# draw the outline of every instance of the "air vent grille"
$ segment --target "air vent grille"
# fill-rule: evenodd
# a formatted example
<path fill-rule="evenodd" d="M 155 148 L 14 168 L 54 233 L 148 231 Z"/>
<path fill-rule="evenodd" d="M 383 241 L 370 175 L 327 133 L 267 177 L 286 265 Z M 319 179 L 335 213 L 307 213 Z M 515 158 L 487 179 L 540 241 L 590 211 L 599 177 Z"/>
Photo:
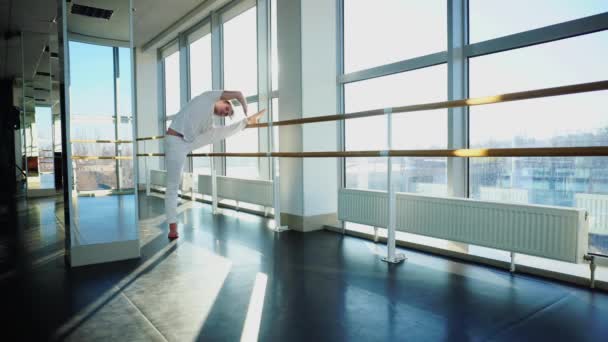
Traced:
<path fill-rule="evenodd" d="M 104 9 L 76 4 L 73 4 L 71 8 L 71 13 L 74 14 L 86 16 L 96 18 L 109 20 L 113 14 L 113 10 Z"/>

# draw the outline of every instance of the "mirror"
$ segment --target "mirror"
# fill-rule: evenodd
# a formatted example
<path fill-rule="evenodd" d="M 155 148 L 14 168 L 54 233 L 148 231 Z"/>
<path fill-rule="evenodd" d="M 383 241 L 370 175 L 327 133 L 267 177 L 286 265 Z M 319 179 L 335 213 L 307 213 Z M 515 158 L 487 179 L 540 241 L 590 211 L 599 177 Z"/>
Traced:
<path fill-rule="evenodd" d="M 55 171 L 55 157 L 54 153 L 55 135 L 52 112 L 53 100 L 51 96 L 52 83 L 51 76 L 51 59 L 50 46 L 51 36 L 47 34 L 28 32 L 22 32 L 22 50 L 23 66 L 22 70 L 23 90 L 23 111 L 25 138 L 25 163 L 27 178 L 27 197 L 38 197 L 55 196 L 61 185 L 56 183 Z"/>
<path fill-rule="evenodd" d="M 131 5 L 129 0 L 89 0 L 76 2 L 63 2 L 64 20 L 60 20 L 63 39 L 59 39 L 59 48 L 66 53 L 63 61 L 65 90 L 67 126 L 69 140 L 68 187 L 70 206 L 70 262 L 73 267 L 77 266 L 139 257 L 139 242 L 138 238 L 136 176 L 134 169 L 134 122 L 132 94 L 131 21 Z"/>

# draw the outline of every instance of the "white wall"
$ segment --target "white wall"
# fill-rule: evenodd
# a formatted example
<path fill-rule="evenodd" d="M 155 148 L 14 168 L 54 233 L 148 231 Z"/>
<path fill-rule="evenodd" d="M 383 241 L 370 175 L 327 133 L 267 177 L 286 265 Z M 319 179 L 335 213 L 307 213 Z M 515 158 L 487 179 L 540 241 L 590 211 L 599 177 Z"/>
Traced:
<path fill-rule="evenodd" d="M 277 44 L 280 69 L 279 78 L 279 95 L 280 120 L 296 119 L 301 118 L 302 108 L 302 81 L 300 27 L 300 0 L 278 0 L 277 5 Z M 303 160 L 296 158 L 280 158 L 281 212 L 303 216 Z M 287 152 L 302 152 L 302 126 L 279 126 L 279 150 Z"/>
<path fill-rule="evenodd" d="M 277 0 L 278 26 L 278 51 L 280 68 L 279 81 L 279 94 L 280 120 L 335 114 L 337 109 L 336 61 L 336 0 Z M 337 160 L 333 158 L 308 159 L 282 158 L 280 164 L 282 212 L 305 217 L 336 213 L 337 209 Z M 289 126 L 281 126 L 279 135 L 280 151 L 290 152 L 315 151 L 335 151 L 337 147 L 337 131 L 335 122 Z"/>
<path fill-rule="evenodd" d="M 335 114 L 338 108 L 337 88 L 336 84 L 337 66 L 336 2 L 329 0 L 306 0 L 301 3 L 302 27 L 301 37 L 302 55 L 302 117 L 309 117 Z M 337 190 L 338 186 L 337 173 L 338 163 L 336 158 L 325 158 L 311 159 L 303 159 L 304 193 L 304 216 L 312 216 L 337 212 Z M 302 125 L 303 133 L 303 151 L 334 151 L 338 150 L 337 139 L 337 121 Z"/>

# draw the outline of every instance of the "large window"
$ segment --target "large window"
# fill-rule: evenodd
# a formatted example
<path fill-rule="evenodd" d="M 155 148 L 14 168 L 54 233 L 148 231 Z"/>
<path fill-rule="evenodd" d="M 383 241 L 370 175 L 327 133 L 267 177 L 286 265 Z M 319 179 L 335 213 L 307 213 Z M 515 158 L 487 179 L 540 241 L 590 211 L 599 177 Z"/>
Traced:
<path fill-rule="evenodd" d="M 347 73 L 447 50 L 447 2 L 442 0 L 422 1 L 387 0 L 372 3 L 365 0 L 344 0 L 344 71 Z"/>
<path fill-rule="evenodd" d="M 258 129 L 245 129 L 245 130 L 231 137 L 226 140 L 226 153 L 236 152 L 255 153 L 259 151 L 258 136 Z M 243 158 L 227 157 L 226 162 L 227 170 L 226 175 L 231 177 L 255 179 L 259 178 L 258 162 L 259 158 Z M 248 106 L 250 111 L 253 113 L 257 112 L 258 108 L 258 103 L 249 103 Z M 229 119 L 225 121 L 227 125 L 233 122 Z"/>
<path fill-rule="evenodd" d="M 212 65 L 211 36 L 208 25 L 191 34 L 188 38 L 189 43 L 188 47 L 189 55 L 190 89 L 191 99 L 206 91 L 212 90 Z M 192 157 L 192 168 L 194 173 L 199 174 L 211 174 L 210 162 L 210 158 Z M 208 145 L 193 151 L 193 153 L 206 153 L 211 152 L 212 146 Z"/>
<path fill-rule="evenodd" d="M 116 83 L 117 85 L 117 114 L 116 123 L 118 128 L 117 132 L 118 134 L 117 139 L 131 141 L 133 140 L 132 111 L 132 90 L 131 86 L 132 82 L 131 75 L 131 53 L 130 48 L 117 48 L 118 56 L 118 63 L 117 67 L 118 71 Z M 129 160 L 118 160 L 119 170 L 119 179 L 121 188 L 134 188 L 133 159 Z M 131 143 L 117 144 L 117 155 L 124 156 L 133 156 L 133 147 Z"/>
<path fill-rule="evenodd" d="M 224 23 L 223 27 L 224 49 L 224 88 L 230 90 L 241 90 L 245 96 L 257 96 L 257 44 L 256 7 L 252 7 Z M 226 158 L 226 175 L 241 178 L 259 178 L 258 158 Z M 246 129 L 245 131 L 226 140 L 226 152 L 259 152 L 258 129 Z M 235 119 L 244 117 L 240 106 L 235 109 Z M 249 113 L 255 113 L 258 105 L 252 102 L 248 107 Z M 230 124 L 230 118 L 225 123 Z"/>
<path fill-rule="evenodd" d="M 180 86 L 180 70 L 179 63 L 180 61 L 179 50 L 175 49 L 176 50 L 163 58 L 164 76 L 164 93 L 165 115 L 168 116 L 177 113 L 181 107 L 180 102 L 181 91 Z M 171 122 L 167 122 L 167 128 Z"/>
<path fill-rule="evenodd" d="M 112 47 L 88 44 L 70 41 L 69 45 L 70 55 L 70 86 L 71 140 L 115 140 L 115 122 L 114 103 L 115 99 L 114 86 L 114 56 Z M 117 163 L 113 160 L 74 160 L 76 187 L 80 191 L 118 188 Z M 105 143 L 101 144 L 89 143 L 72 143 L 72 154 L 76 156 L 114 156 L 116 152 L 114 144 Z"/>
<path fill-rule="evenodd" d="M 272 86 L 272 90 L 274 91 L 279 89 L 279 73 L 278 52 L 278 48 L 277 21 L 277 7 L 276 0 L 271 0 L 271 54 L 270 59 L 271 57 Z"/>
<path fill-rule="evenodd" d="M 35 106 L 35 123 L 32 123 L 33 130 L 37 134 L 33 138 L 35 142 L 32 146 L 36 146 L 37 148 L 38 171 L 40 184 L 40 188 L 54 188 L 54 165 L 53 142 L 53 132 L 51 108 L 47 106 Z M 36 156 L 35 152 L 32 156 Z"/>
<path fill-rule="evenodd" d="M 352 112 L 380 108 L 392 107 L 423 102 L 444 101 L 447 97 L 447 70 L 445 64 L 414 71 L 377 78 L 345 85 L 345 98 L 346 112 Z M 421 112 L 393 114 L 392 131 L 392 149 L 439 149 L 447 147 L 447 109 Z M 398 191 L 413 192 L 427 192 L 431 189 L 445 193 L 446 173 L 446 158 L 394 158 L 393 169 L 398 185 Z M 381 116 L 347 120 L 345 124 L 346 151 L 369 150 L 383 150 L 388 148 L 387 133 L 387 116 Z M 387 158 L 346 158 L 346 187 L 357 188 L 386 190 L 387 172 Z"/>
<path fill-rule="evenodd" d="M 382 1 L 371 6 L 367 1 L 343 0 L 343 68 L 342 80 L 345 112 L 447 100 L 448 90 L 476 97 L 605 80 L 608 76 L 605 59 L 608 54 L 608 25 L 597 26 L 599 21 L 585 19 L 566 24 L 562 23 L 595 15 L 607 16 L 608 2 L 603 0 L 576 1 L 558 0 L 523 1 L 467 0 L 468 12 L 449 11 L 446 1 Z M 447 149 L 449 134 L 457 137 L 464 134 L 471 148 L 608 146 L 608 90 L 585 93 L 470 107 L 461 120 L 459 111 L 449 128 L 447 110 L 393 114 L 392 149 Z M 468 160 L 468 193 L 471 198 L 490 200 L 586 208 L 590 214 L 590 251 L 608 256 L 608 157 L 536 157 L 532 158 L 472 158 Z M 447 195 L 447 158 L 394 158 L 393 174 L 398 184 L 398 191 L 419 192 L 436 195 Z M 519 37 L 499 40 L 483 45 L 483 55 L 475 55 L 482 50 L 464 48 L 466 76 L 448 81 L 447 65 L 433 65 L 436 55 L 430 58 L 425 55 L 448 50 L 447 22 L 463 23 L 462 32 L 469 32 L 468 43 L 472 44 L 519 33 Z M 385 115 L 345 121 L 345 149 L 349 151 L 387 149 L 387 124 Z M 386 190 L 387 158 L 347 158 L 345 164 L 345 186 L 356 188 Z M 453 168 L 455 184 L 464 180 L 459 168 Z M 556 30 L 528 31 L 557 24 Z M 462 60 L 448 60 L 458 71 Z M 554 41 L 556 32 L 571 37 Z M 428 238 L 408 236 L 423 244 Z M 409 66 L 419 64 L 420 69 L 408 71 Z M 477 253 L 481 248 L 472 246 L 469 252 Z M 416 63 L 397 63 L 416 58 Z M 460 41 L 456 34 L 454 44 Z"/>
<path fill-rule="evenodd" d="M 202 33 L 195 33 L 189 37 L 189 53 L 190 89 L 191 99 L 206 91 L 212 90 L 212 72 L 211 49 L 211 34 L 207 31 L 210 29 L 206 28 L 203 32 L 206 32 L 201 37 L 197 37 Z"/>
<path fill-rule="evenodd" d="M 474 43 L 516 33 L 551 25 L 608 11 L 608 1 L 602 0 L 585 0 L 581 1 L 563 0 L 512 0 L 508 1 L 500 0 L 469 0 L 470 43 Z"/>
<path fill-rule="evenodd" d="M 228 90 L 239 90 L 243 92 L 245 96 L 252 96 L 257 95 L 257 33 L 256 7 L 253 7 L 224 23 L 223 28 L 224 84 L 224 88 Z"/>
<path fill-rule="evenodd" d="M 472 197 L 491 200 L 502 200 L 561 206 L 583 206 L 591 212 L 591 251 L 608 254 L 608 247 L 599 235 L 608 236 L 607 220 L 608 214 L 607 206 L 600 203 L 608 203 L 608 157 L 560 157 L 556 158 L 503 158 L 471 159 L 470 164 L 470 192 Z M 608 111 L 604 105 L 608 99 L 608 92 L 602 91 L 470 108 L 470 138 L 472 147 L 554 147 L 577 146 L 608 146 Z M 472 97 L 485 95 L 603 80 L 608 79 L 608 69 L 603 56 L 608 56 L 608 31 L 597 33 L 505 52 L 470 59 L 470 91 Z M 591 207 L 592 199 L 598 204 Z"/>

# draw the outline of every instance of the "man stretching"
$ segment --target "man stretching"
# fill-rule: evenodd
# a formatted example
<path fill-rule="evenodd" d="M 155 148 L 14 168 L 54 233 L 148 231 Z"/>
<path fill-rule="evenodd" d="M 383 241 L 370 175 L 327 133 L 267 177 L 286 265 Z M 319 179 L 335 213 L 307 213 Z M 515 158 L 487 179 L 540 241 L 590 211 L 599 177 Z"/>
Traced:
<path fill-rule="evenodd" d="M 165 200 L 165 208 L 170 230 L 168 236 L 169 240 L 178 238 L 176 215 L 178 190 L 186 157 L 188 153 L 201 147 L 218 142 L 241 131 L 249 124 L 255 124 L 263 114 L 264 110 L 226 126 L 214 126 L 214 115 L 221 117 L 232 117 L 234 111 L 230 100 L 237 99 L 241 104 L 246 117 L 247 115 L 247 102 L 240 91 L 229 91 L 215 90 L 202 93 L 194 98 L 176 114 L 167 118 L 173 120 L 167 131 L 164 142 L 167 174 Z"/>

